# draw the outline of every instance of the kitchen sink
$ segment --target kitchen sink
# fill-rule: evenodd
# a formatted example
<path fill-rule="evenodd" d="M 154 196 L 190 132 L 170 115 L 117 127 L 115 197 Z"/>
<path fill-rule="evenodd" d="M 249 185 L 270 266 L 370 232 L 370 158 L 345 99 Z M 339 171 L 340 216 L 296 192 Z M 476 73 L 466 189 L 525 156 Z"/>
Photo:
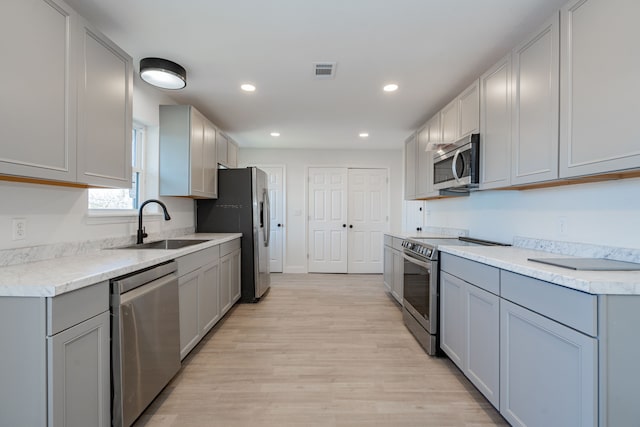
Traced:
<path fill-rule="evenodd" d="M 169 239 L 167 240 L 163 240 L 141 244 L 137 244 L 114 248 L 115 249 L 177 249 L 202 243 L 210 241 L 209 240 L 191 239 Z"/>

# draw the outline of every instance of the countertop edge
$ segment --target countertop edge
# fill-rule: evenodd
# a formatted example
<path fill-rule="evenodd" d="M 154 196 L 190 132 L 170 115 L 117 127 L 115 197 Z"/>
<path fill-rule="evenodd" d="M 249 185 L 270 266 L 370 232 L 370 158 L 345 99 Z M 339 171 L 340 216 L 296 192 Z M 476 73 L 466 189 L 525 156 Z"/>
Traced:
<path fill-rule="evenodd" d="M 0 268 L 0 275 L 6 275 L 0 281 L 0 297 L 54 297 L 89 286 L 168 261 L 242 237 L 242 233 L 196 233 L 179 236 L 180 239 L 211 239 L 206 242 L 178 249 L 126 249 L 108 248 L 93 253 L 16 265 Z M 70 270 L 81 270 L 76 267 L 79 263 L 96 263 L 96 270 L 91 272 L 91 266 L 76 274 L 68 272 L 67 277 L 60 280 L 51 279 L 49 283 L 43 283 L 43 276 L 47 275 L 47 269 L 63 268 L 66 263 Z"/>
<path fill-rule="evenodd" d="M 552 257 L 556 255 L 547 252 L 511 247 L 470 247 L 441 245 L 438 249 L 443 252 L 458 256 L 518 274 L 530 277 L 575 290 L 596 295 L 640 295 L 640 272 L 585 271 L 579 271 L 532 262 L 526 259 L 533 257 Z"/>

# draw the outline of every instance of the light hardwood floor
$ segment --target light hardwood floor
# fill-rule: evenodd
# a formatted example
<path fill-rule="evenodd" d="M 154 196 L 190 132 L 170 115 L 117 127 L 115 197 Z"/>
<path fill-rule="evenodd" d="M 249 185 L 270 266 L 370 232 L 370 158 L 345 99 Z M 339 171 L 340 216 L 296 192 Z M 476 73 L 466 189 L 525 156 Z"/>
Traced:
<path fill-rule="evenodd" d="M 135 427 L 200 426 L 480 426 L 508 425 L 495 410 L 460 373 L 448 359 L 428 357 L 403 325 L 400 307 L 384 292 L 381 275 L 272 274 L 272 289 L 259 304 L 238 304 L 203 340 L 183 362 L 182 369 L 137 421 Z"/>

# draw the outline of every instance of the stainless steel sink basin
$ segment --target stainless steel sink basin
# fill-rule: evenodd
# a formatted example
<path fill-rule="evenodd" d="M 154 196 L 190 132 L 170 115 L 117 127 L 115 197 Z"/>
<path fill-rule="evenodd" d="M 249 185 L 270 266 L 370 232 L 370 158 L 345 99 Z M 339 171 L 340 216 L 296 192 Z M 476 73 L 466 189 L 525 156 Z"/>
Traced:
<path fill-rule="evenodd" d="M 210 240 L 188 239 L 169 239 L 167 240 L 163 240 L 152 242 L 140 244 L 136 244 L 122 247 L 114 248 L 117 249 L 177 249 L 202 243 L 209 241 Z"/>

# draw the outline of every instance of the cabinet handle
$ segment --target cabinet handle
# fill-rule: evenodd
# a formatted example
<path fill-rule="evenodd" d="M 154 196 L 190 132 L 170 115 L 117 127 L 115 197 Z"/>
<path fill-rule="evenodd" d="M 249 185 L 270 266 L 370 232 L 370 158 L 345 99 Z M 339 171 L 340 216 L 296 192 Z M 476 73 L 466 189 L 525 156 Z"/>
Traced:
<path fill-rule="evenodd" d="M 353 225 L 349 225 L 349 228 L 353 228 Z"/>
<path fill-rule="evenodd" d="M 344 227 L 342 228 L 346 228 L 346 224 L 341 225 Z"/>

